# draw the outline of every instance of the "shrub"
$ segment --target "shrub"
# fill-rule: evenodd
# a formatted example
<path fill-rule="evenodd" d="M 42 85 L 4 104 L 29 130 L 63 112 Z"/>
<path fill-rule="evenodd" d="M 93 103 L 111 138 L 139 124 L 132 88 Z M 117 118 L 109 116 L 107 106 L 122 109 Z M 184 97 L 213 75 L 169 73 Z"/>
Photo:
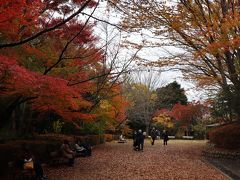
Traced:
<path fill-rule="evenodd" d="M 92 145 L 95 145 L 100 144 L 105 142 L 105 139 L 108 140 L 113 136 L 109 134 L 105 135 L 107 136 L 101 135 L 77 136 L 71 136 L 60 134 L 46 134 L 42 135 L 39 135 L 30 140 L 13 140 L 3 141 L 5 140 L 0 141 L 0 170 L 1 168 L 0 175 L 0 179 L 9 172 L 8 171 L 8 162 L 11 161 L 20 160 L 24 152 L 23 151 L 23 147 L 28 147 L 31 151 L 40 161 L 48 164 L 50 156 L 49 158 L 50 153 L 59 149 L 64 139 L 71 141 L 69 142 L 73 142 L 74 140 L 78 140 L 82 142 L 87 141 Z"/>
<path fill-rule="evenodd" d="M 64 122 L 62 122 L 59 120 L 55 121 L 53 123 L 53 132 L 56 133 L 60 133 L 62 130 L 62 128 L 64 124 Z"/>
<path fill-rule="evenodd" d="M 233 124 L 229 124 L 219 127 L 218 127 L 209 132 L 209 137 L 210 141 L 218 147 L 229 149 L 236 149 L 240 148 L 240 123 L 231 123 Z"/>
<path fill-rule="evenodd" d="M 108 142 L 112 141 L 113 139 L 113 135 L 111 134 L 104 134 L 105 141 Z"/>
<path fill-rule="evenodd" d="M 194 134 L 194 139 L 204 139 L 205 137 L 206 132 L 206 128 L 204 124 L 200 122 L 197 123 L 197 124 L 193 126 Z"/>
<path fill-rule="evenodd" d="M 60 148 L 58 147 L 62 144 L 56 141 L 51 141 L 37 140 L 39 141 L 33 140 L 16 140 L 14 141 L 9 141 L 2 144 L 0 144 L 0 155 L 1 153 L 0 160 L 0 170 L 1 168 L 0 175 L 0 179 L 5 175 L 12 172 L 8 172 L 8 162 L 13 161 L 14 161 L 18 162 L 22 157 L 24 153 L 23 149 L 24 147 L 28 147 L 37 159 L 38 159 L 42 162 L 48 162 L 50 157 L 49 156 L 51 151 L 53 151 Z"/>

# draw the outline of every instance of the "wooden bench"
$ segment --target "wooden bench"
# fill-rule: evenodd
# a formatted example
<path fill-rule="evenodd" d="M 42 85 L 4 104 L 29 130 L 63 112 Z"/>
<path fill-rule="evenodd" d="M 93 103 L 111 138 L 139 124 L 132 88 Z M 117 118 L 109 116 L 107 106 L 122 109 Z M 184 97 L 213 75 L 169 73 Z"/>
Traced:
<path fill-rule="evenodd" d="M 118 143 L 126 143 L 127 142 L 126 139 L 122 139 L 121 141 L 119 138 Z"/>
<path fill-rule="evenodd" d="M 191 136 L 182 136 L 183 139 L 193 139 L 195 137 Z"/>
<path fill-rule="evenodd" d="M 68 162 L 68 158 L 62 156 L 61 152 L 59 151 L 53 151 L 55 152 L 51 152 L 50 155 L 49 165 L 54 165 L 67 164 Z"/>
<path fill-rule="evenodd" d="M 168 136 L 169 139 L 175 139 L 175 136 Z"/>

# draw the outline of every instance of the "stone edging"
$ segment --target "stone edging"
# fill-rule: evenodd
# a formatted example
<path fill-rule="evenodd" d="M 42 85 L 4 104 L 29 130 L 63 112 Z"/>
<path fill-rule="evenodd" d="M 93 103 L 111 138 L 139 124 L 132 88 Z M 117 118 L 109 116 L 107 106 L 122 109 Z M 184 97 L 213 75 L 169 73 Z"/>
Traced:
<path fill-rule="evenodd" d="M 231 159 L 235 160 L 240 159 L 240 152 L 229 152 L 215 151 L 203 150 L 202 153 L 202 155 L 206 157 L 217 158 Z"/>
<path fill-rule="evenodd" d="M 240 177 L 232 171 L 221 165 L 222 164 L 215 161 L 211 160 L 211 158 L 205 158 L 207 157 L 203 158 L 202 157 L 201 161 L 215 169 L 220 172 L 226 177 L 230 180 L 240 179 Z"/>
<path fill-rule="evenodd" d="M 210 161 L 205 158 L 201 158 L 201 161 L 209 166 L 223 174 L 223 175 L 229 179 L 233 179 L 229 176 L 230 175 L 223 170 L 224 169 L 219 168 L 219 166 L 215 166 L 217 165 L 210 162 Z"/>

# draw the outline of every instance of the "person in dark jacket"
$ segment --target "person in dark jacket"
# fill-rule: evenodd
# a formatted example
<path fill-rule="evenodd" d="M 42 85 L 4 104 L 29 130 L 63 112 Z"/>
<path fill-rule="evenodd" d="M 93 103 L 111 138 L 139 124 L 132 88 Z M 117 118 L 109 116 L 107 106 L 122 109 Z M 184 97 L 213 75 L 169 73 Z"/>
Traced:
<path fill-rule="evenodd" d="M 91 156 L 92 154 L 92 146 L 89 138 L 86 138 L 84 142 L 80 144 L 80 145 L 86 149 L 86 156 Z"/>
<path fill-rule="evenodd" d="M 133 134 L 132 138 L 133 136 L 133 146 L 134 150 L 137 150 L 137 145 L 138 147 L 137 140 L 137 131 L 134 131 Z"/>
<path fill-rule="evenodd" d="M 144 136 L 141 129 L 140 129 L 137 134 L 137 149 L 143 151 L 144 143 Z"/>
<path fill-rule="evenodd" d="M 165 130 L 164 130 L 162 135 L 164 146 L 167 145 L 167 141 L 169 140 L 168 136 L 168 132 Z"/>
<path fill-rule="evenodd" d="M 151 138 L 152 140 L 151 144 L 154 145 L 154 141 L 155 141 L 157 137 L 157 133 L 158 133 L 156 129 L 154 128 L 156 127 L 153 127 L 150 133 Z"/>

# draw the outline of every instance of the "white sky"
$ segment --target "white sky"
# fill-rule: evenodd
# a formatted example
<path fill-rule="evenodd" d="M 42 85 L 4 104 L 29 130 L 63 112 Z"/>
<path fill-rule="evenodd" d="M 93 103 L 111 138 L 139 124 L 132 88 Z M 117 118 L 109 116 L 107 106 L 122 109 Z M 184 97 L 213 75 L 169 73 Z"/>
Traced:
<path fill-rule="evenodd" d="M 159 78 L 159 84 L 166 85 L 176 80 L 180 85 L 181 83 L 181 87 L 184 88 L 189 101 L 196 101 L 204 99 L 204 92 L 196 89 L 194 84 L 195 83 L 184 80 L 183 77 L 182 73 L 179 71 L 169 71 L 165 72 L 161 72 L 161 74 Z M 164 48 L 160 48 L 144 49 L 138 54 L 145 58 L 146 57 L 151 60 L 155 60 L 162 56 L 166 56 L 167 54 L 165 50 L 164 49 L 170 50 L 171 52 L 175 51 L 179 51 L 180 50 L 173 47 L 164 47 Z M 105 6 L 106 8 L 106 2 L 101 2 L 99 8 L 98 6 L 97 12 L 95 12 L 93 16 L 97 17 L 98 18 L 109 22 L 113 24 L 117 24 L 119 21 L 120 16 L 112 11 L 108 16 Z M 128 38 L 128 40 L 135 41 L 133 42 L 141 43 L 143 39 L 145 39 L 150 38 L 148 37 L 153 35 L 149 34 L 148 33 L 148 32 L 143 30 L 143 33 L 146 33 L 146 36 L 139 36 L 132 34 L 130 35 L 123 32 L 121 32 L 121 39 Z M 96 29 L 95 27 L 95 32 L 96 36 L 100 37 L 104 41 L 106 37 L 106 33 L 103 32 L 103 26 L 104 26 L 102 22 L 98 22 Z M 108 29 L 110 33 L 109 35 L 109 39 L 117 34 L 118 34 L 113 42 L 113 49 L 116 44 L 114 46 L 114 41 L 119 42 L 120 35 L 118 30 L 110 25 L 108 25 Z M 133 50 L 129 49 L 130 50 L 122 49 L 120 60 L 132 55 L 125 55 L 128 54 L 133 54 L 134 52 Z M 148 70 L 146 69 L 143 74 L 148 73 Z M 132 66 L 136 66 L 136 64 L 132 64 Z"/>

